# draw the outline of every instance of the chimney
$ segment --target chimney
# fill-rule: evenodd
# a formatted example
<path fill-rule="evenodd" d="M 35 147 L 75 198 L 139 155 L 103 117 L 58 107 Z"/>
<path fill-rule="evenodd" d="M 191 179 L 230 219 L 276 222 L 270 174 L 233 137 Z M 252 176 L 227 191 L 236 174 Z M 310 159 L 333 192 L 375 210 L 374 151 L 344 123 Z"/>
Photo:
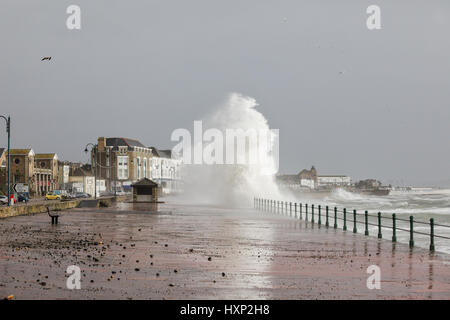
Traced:
<path fill-rule="evenodd" d="M 106 138 L 104 137 L 99 137 L 98 140 L 98 151 L 101 152 L 105 150 L 106 144 Z"/>

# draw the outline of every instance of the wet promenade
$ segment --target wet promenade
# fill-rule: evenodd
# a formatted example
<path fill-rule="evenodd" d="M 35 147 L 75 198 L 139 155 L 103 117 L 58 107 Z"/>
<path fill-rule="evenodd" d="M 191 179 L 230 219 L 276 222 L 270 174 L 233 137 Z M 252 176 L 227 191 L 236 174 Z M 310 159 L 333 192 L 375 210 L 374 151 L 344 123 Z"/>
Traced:
<path fill-rule="evenodd" d="M 236 210 L 202 206 L 160 205 L 158 214 L 144 207 L 120 202 L 117 207 L 97 209 L 75 209 L 64 212 L 57 226 L 52 226 L 47 214 L 14 217 L 0 220 L 0 298 L 13 294 L 15 299 L 423 299 L 450 299 L 450 261 L 448 255 L 430 254 L 427 250 L 416 248 L 411 252 L 406 245 L 322 227 L 280 216 L 249 210 Z M 66 268 L 71 265 L 78 265 L 82 271 L 81 290 L 69 290 L 66 286 Z M 369 275 L 365 271 L 370 264 L 381 267 L 381 289 L 369 290 L 365 284 Z"/>

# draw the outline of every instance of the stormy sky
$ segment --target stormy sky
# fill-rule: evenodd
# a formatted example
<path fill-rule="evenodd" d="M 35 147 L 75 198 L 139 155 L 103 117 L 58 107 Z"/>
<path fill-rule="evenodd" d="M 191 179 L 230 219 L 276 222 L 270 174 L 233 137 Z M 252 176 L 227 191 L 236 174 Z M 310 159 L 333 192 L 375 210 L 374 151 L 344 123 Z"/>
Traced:
<path fill-rule="evenodd" d="M 450 4 L 448 0 L 409 1 L 356 0 L 336 1 L 192 0 L 186 1 L 114 0 L 0 0 L 0 114 L 12 116 L 12 147 L 31 147 L 37 152 L 56 152 L 63 160 L 88 161 L 83 151 L 85 145 L 100 136 L 121 136 L 140 139 L 145 145 L 171 148 L 170 135 L 175 128 L 192 129 L 194 120 L 200 119 L 223 102 L 232 91 L 255 97 L 271 128 L 280 129 L 280 173 L 295 173 L 314 164 L 321 174 L 348 174 L 354 179 L 378 178 L 387 183 L 450 186 Z M 366 26 L 366 8 L 372 4 L 381 6 L 381 30 L 369 31 Z M 66 8 L 73 3 L 81 7 L 81 30 L 68 30 Z M 0 143 L 6 147 L 6 135 L 2 124 Z M 52 60 L 40 62 L 43 56 L 52 56 Z"/>

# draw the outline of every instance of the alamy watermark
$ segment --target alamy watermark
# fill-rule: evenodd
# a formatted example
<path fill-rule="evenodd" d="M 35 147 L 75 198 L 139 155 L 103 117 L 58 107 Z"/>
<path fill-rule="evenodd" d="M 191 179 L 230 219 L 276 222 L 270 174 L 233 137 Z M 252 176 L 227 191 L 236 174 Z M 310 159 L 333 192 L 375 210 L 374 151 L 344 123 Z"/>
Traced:
<path fill-rule="evenodd" d="M 372 290 L 373 289 L 381 289 L 381 270 L 379 266 L 375 265 L 371 265 L 367 268 L 366 272 L 371 275 L 367 278 L 367 280 L 366 284 L 368 289 Z"/>
<path fill-rule="evenodd" d="M 81 268 L 75 265 L 71 265 L 67 267 L 66 271 L 69 275 L 69 276 L 66 281 L 66 287 L 71 290 L 76 289 L 81 289 Z"/>
<path fill-rule="evenodd" d="M 379 6 L 377 5 L 371 5 L 366 9 L 366 13 L 369 14 L 369 15 L 366 21 L 366 25 L 369 30 L 377 30 L 381 29 L 381 10 Z"/>
<path fill-rule="evenodd" d="M 171 141 L 178 142 L 171 151 L 182 159 L 184 164 L 209 165 L 249 165 L 259 166 L 265 174 L 273 174 L 278 171 L 279 161 L 279 129 L 231 128 L 223 130 L 215 128 L 209 128 L 203 131 L 203 125 L 202 121 L 194 121 L 194 131 L 192 135 L 189 130 L 182 128 L 177 129 L 172 132 Z"/>
<path fill-rule="evenodd" d="M 80 30 L 81 28 L 81 8 L 77 5 L 71 5 L 67 7 L 66 12 L 69 15 L 66 20 L 66 25 L 69 30 L 75 30 L 73 29 Z"/>

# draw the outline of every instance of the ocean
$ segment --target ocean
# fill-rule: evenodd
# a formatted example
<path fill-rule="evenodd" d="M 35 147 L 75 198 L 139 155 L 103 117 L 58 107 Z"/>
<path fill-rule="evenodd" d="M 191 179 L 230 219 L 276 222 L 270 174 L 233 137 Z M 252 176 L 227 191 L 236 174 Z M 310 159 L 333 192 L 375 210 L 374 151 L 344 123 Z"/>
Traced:
<path fill-rule="evenodd" d="M 320 199 L 311 200 L 311 203 L 324 206 L 343 208 L 347 208 L 347 224 L 348 230 L 352 231 L 353 225 L 352 221 L 354 208 L 360 216 L 356 220 L 362 222 L 357 224 L 358 232 L 364 232 L 364 211 L 367 210 L 370 215 L 376 215 L 380 211 L 382 215 L 382 225 L 392 227 L 392 214 L 395 213 L 397 218 L 397 228 L 409 230 L 410 226 L 408 221 L 410 216 L 414 216 L 414 231 L 425 233 L 428 235 L 414 234 L 414 245 L 420 247 L 429 248 L 430 242 L 430 218 L 434 219 L 435 242 L 436 251 L 450 254 L 450 239 L 442 239 L 436 236 L 444 236 L 450 238 L 450 189 L 435 189 L 419 191 L 392 191 L 388 196 L 378 196 L 364 195 L 348 192 L 342 189 L 338 189 Z M 409 243 L 409 231 L 397 230 L 397 241 L 403 243 Z M 376 226 L 370 226 L 369 231 L 370 235 L 377 236 L 378 230 L 376 217 L 370 217 L 368 221 Z M 392 239 L 392 232 L 390 228 L 382 228 L 382 234 L 383 238 Z M 338 222 L 342 225 L 342 220 Z"/>

